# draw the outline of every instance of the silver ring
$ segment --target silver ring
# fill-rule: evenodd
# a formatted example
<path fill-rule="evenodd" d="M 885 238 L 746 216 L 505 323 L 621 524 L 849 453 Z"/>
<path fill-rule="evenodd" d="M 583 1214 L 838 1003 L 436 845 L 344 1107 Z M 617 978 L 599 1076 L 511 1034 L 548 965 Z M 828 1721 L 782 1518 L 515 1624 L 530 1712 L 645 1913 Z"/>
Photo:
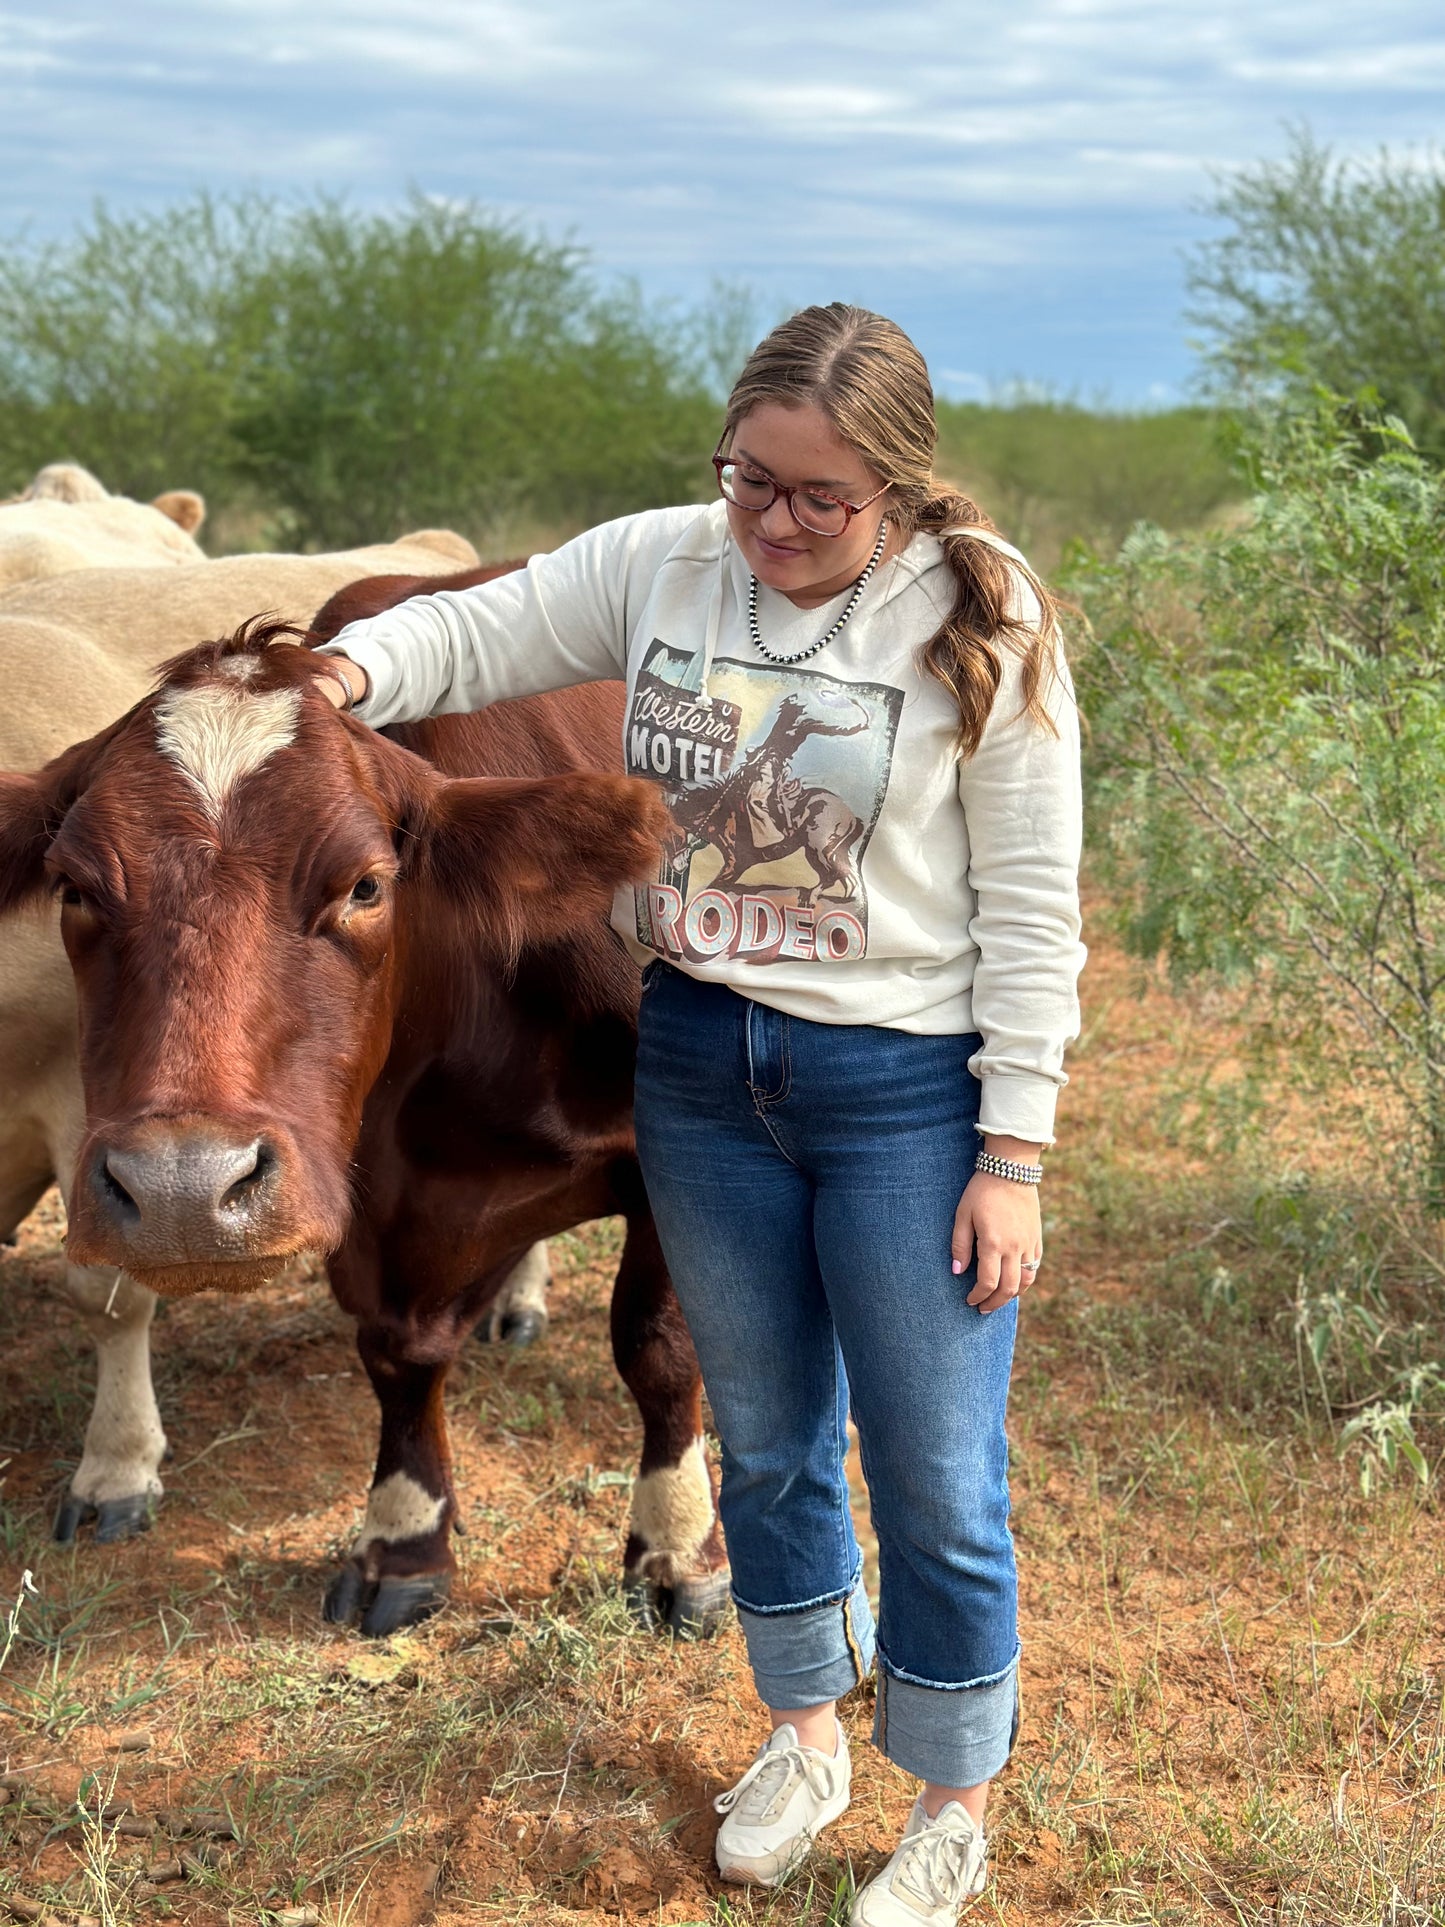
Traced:
<path fill-rule="evenodd" d="M 357 700 L 357 692 L 347 674 L 332 658 L 327 658 L 329 666 L 326 672 L 334 680 L 340 683 L 346 694 L 346 700 L 343 706 L 344 713 L 350 713 L 355 707 Z"/>
<path fill-rule="evenodd" d="M 1033 1260 L 1020 1260 L 1021 1269 L 1036 1270 L 1040 1268 L 1042 1260 L 1038 1259 Z"/>

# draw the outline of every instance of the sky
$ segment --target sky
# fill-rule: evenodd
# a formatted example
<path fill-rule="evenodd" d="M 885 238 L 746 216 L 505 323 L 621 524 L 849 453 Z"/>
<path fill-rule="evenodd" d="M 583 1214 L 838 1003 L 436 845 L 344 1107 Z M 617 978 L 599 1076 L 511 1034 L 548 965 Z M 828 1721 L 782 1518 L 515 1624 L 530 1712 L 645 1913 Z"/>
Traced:
<path fill-rule="evenodd" d="M 728 0 L 425 0 L 54 0 L 19 11 L 0 0 L 0 237 L 63 237 L 101 196 L 116 209 L 154 208 L 198 190 L 343 191 L 362 207 L 396 202 L 409 190 L 477 200 L 532 229 L 585 246 L 602 276 L 632 276 L 648 295 L 697 306 L 719 280 L 752 289 L 763 322 L 809 300 L 852 299 L 894 316 L 923 347 L 941 393 L 970 399 L 1022 380 L 1085 400 L 1151 406 L 1187 395 L 1194 366 L 1185 312 L 1184 253 L 1214 229 L 1203 208 L 1214 174 L 1282 154 L 1292 124 L 1346 155 L 1426 148 L 1445 139 L 1445 9 L 1439 0 L 1215 0 L 1210 6 L 1173 0 Z"/>

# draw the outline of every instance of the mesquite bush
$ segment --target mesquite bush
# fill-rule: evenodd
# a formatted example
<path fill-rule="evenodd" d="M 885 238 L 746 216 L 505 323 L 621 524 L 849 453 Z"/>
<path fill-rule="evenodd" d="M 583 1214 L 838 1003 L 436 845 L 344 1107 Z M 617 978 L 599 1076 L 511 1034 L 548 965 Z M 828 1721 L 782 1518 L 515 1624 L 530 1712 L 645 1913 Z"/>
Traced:
<path fill-rule="evenodd" d="M 1239 526 L 1178 541 L 1141 525 L 1113 561 L 1081 562 L 1072 581 L 1094 631 L 1081 663 L 1080 696 L 1093 725 L 1089 775 L 1094 839 L 1134 951 L 1166 959 L 1176 974 L 1255 979 L 1258 1016 L 1300 1065 L 1388 1083 L 1397 1095 L 1407 1141 L 1358 1147 L 1386 1151 L 1399 1185 L 1438 1216 L 1445 1212 L 1445 477 L 1417 452 L 1402 424 L 1325 396 L 1305 409 L 1278 412 L 1255 424 L 1245 451 L 1257 493 Z"/>

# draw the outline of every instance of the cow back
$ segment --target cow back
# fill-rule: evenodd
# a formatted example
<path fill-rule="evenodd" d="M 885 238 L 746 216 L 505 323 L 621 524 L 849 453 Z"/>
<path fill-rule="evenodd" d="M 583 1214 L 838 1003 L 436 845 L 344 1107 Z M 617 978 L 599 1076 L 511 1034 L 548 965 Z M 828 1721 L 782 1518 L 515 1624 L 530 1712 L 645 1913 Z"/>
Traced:
<path fill-rule="evenodd" d="M 429 761 L 449 776 L 523 778 L 588 771 L 620 773 L 624 686 L 607 681 L 501 703 L 470 715 L 451 715 L 385 728 L 383 734 Z M 419 594 L 466 590 L 522 569 L 525 561 L 513 559 L 440 576 L 389 574 L 366 578 L 344 586 L 317 611 L 309 626 L 308 639 L 313 645 L 332 640 L 349 623 L 377 616 Z"/>

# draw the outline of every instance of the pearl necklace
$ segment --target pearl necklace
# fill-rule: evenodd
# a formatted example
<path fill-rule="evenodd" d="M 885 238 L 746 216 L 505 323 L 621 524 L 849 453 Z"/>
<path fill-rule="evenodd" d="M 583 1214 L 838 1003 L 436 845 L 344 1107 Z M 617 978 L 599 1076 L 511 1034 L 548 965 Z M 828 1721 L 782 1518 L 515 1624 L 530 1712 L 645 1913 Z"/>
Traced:
<path fill-rule="evenodd" d="M 870 560 L 857 579 L 847 605 L 829 630 L 807 648 L 790 655 L 775 654 L 763 643 L 758 622 L 758 581 L 755 575 L 749 574 L 748 623 L 753 644 L 764 659 L 776 666 L 792 666 L 807 660 L 827 646 L 847 624 L 881 559 L 886 544 L 887 526 L 886 518 L 880 526 L 878 539 Z"/>

